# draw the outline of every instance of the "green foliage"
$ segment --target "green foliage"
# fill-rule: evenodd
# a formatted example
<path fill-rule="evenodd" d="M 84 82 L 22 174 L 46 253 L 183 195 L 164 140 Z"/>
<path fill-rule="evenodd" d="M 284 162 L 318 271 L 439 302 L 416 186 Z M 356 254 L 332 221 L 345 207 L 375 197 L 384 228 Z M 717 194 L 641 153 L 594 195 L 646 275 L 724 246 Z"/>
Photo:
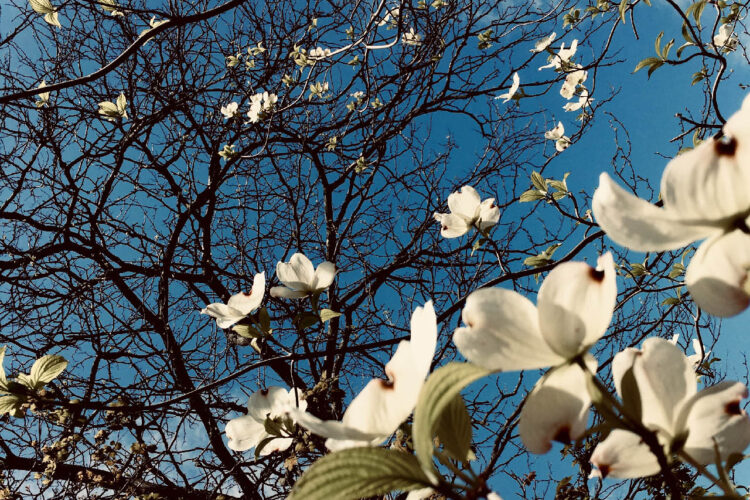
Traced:
<path fill-rule="evenodd" d="M 293 500 L 341 500 L 356 499 L 381 495 L 395 490 L 408 491 L 430 486 L 430 481 L 421 469 L 418 460 L 412 455 L 398 450 L 366 447 L 349 449 L 329 454 L 319 459 L 306 471 L 295 485 L 288 499 Z"/>
<path fill-rule="evenodd" d="M 443 448 L 450 458 L 459 461 L 464 462 L 468 460 L 471 454 L 472 432 L 471 417 L 470 417 L 463 399 L 460 394 L 456 394 L 445 409 L 439 419 L 436 430 L 439 441 L 443 444 Z"/>
<path fill-rule="evenodd" d="M 455 403 L 455 397 L 469 384 L 489 374 L 488 370 L 470 363 L 452 362 L 437 369 L 428 378 L 420 393 L 414 413 L 413 440 L 416 453 L 423 470 L 430 474 L 434 474 L 434 466 L 432 461 L 433 449 L 433 438 L 443 413 L 446 408 Z"/>

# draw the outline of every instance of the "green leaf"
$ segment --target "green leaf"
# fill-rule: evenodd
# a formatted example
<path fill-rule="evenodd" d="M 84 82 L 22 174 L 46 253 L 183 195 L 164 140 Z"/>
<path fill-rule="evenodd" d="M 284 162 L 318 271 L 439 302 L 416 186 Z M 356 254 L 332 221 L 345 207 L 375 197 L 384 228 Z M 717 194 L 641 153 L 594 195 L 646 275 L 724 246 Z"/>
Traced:
<path fill-rule="evenodd" d="M 5 352 L 6 348 L 4 345 L 0 350 L 0 393 L 7 392 L 8 388 L 7 384 L 7 380 L 3 364 L 4 360 Z"/>
<path fill-rule="evenodd" d="M 662 61 L 659 61 L 659 62 L 652 64 L 650 68 L 648 70 L 647 75 L 649 79 L 653 72 L 664 64 Z"/>
<path fill-rule="evenodd" d="M 469 415 L 464 402 L 460 394 L 456 394 L 445 409 L 439 419 L 436 430 L 438 438 L 443 445 L 445 451 L 452 459 L 463 462 L 467 461 L 471 451 L 472 433 L 471 417 Z"/>
<path fill-rule="evenodd" d="M 661 56 L 663 59 L 667 59 L 669 55 L 669 53 L 674 44 L 674 39 L 671 39 L 664 47 L 661 52 Z"/>
<path fill-rule="evenodd" d="M 634 277 L 638 277 L 643 275 L 648 274 L 648 271 L 644 264 L 638 263 L 631 263 L 630 265 L 631 269 L 630 270 L 630 274 Z"/>
<path fill-rule="evenodd" d="M 747 457 L 741 453 L 731 453 L 727 458 L 725 468 L 726 471 L 730 471 L 733 467 L 742 461 Z"/>
<path fill-rule="evenodd" d="M 489 374 L 491 372 L 476 365 L 469 363 L 452 362 L 434 371 L 428 378 L 420 393 L 414 413 L 413 440 L 416 453 L 423 470 L 429 474 L 434 475 L 435 470 L 432 459 L 433 451 L 433 437 L 440 418 L 445 408 L 449 406 L 462 389 L 476 380 Z"/>
<path fill-rule="evenodd" d="M 13 416 L 19 416 L 20 409 L 21 405 L 25 402 L 25 398 L 20 396 L 12 395 L 0 397 L 0 415 L 4 415 L 5 413 L 9 413 Z"/>
<path fill-rule="evenodd" d="M 243 324 L 235 324 L 232 328 L 232 330 L 242 337 L 252 339 L 262 337 L 262 333 L 255 328 L 249 325 Z"/>
<path fill-rule="evenodd" d="M 330 309 L 322 309 L 320 312 L 320 321 L 323 322 L 323 323 L 340 316 L 343 314 L 336 312 Z"/>
<path fill-rule="evenodd" d="M 313 325 L 317 324 L 320 319 L 319 315 L 309 312 L 304 312 L 296 317 L 296 322 L 299 329 L 302 330 L 306 329 Z"/>
<path fill-rule="evenodd" d="M 637 64 L 633 72 L 634 73 L 635 73 L 646 67 L 651 67 L 653 64 L 661 62 L 660 58 L 654 57 L 648 57 Z"/>
<path fill-rule="evenodd" d="M 640 421 L 642 416 L 642 406 L 640 393 L 632 366 L 624 374 L 620 383 L 621 394 L 624 407 L 627 413 L 637 421 Z"/>
<path fill-rule="evenodd" d="M 546 192 L 547 186 L 544 178 L 537 172 L 533 171 L 531 175 L 531 179 L 532 185 L 541 191 Z"/>
<path fill-rule="evenodd" d="M 57 355 L 47 355 L 36 360 L 31 369 L 29 376 L 30 380 L 33 385 L 32 389 L 38 389 L 50 382 L 63 372 L 67 366 L 68 362 L 64 357 Z"/>
<path fill-rule="evenodd" d="M 628 4 L 628 0 L 622 0 L 619 5 L 619 12 L 620 18 L 623 24 L 625 24 L 626 23 L 625 16 L 627 10 Z"/>
<path fill-rule="evenodd" d="M 365 498 L 384 494 L 394 490 L 407 491 L 423 488 L 432 485 L 427 477 L 422 471 L 417 460 L 413 455 L 390 449 L 366 447 L 348 449 L 332 453 L 319 459 L 305 472 L 295 485 L 287 500 L 343 500 Z"/>
<path fill-rule="evenodd" d="M 655 51 L 657 55 L 661 55 L 661 41 L 665 32 L 661 31 L 655 40 Z"/>
<path fill-rule="evenodd" d="M 675 263 L 672 268 L 668 276 L 673 279 L 679 276 L 684 273 L 685 269 L 684 265 L 680 263 Z"/>
<path fill-rule="evenodd" d="M 262 439 L 255 448 L 255 459 L 257 460 L 260 456 L 260 454 L 264 447 L 269 444 L 269 443 L 275 439 L 278 439 L 274 436 L 273 436 Z"/>
<path fill-rule="evenodd" d="M 670 297 L 665 299 L 661 302 L 661 305 L 677 305 L 681 302 L 679 298 L 674 297 Z"/>
<path fill-rule="evenodd" d="M 264 333 L 271 333 L 271 326 L 270 317 L 267 308 L 263 307 L 258 311 L 258 320 L 261 327 Z"/>
<path fill-rule="evenodd" d="M 55 12 L 54 8 L 49 0 L 29 0 L 30 5 L 35 12 L 41 14 L 49 14 Z"/>
<path fill-rule="evenodd" d="M 519 202 L 527 202 L 540 200 L 546 198 L 546 194 L 536 189 L 533 189 L 523 192 L 519 199 Z"/>

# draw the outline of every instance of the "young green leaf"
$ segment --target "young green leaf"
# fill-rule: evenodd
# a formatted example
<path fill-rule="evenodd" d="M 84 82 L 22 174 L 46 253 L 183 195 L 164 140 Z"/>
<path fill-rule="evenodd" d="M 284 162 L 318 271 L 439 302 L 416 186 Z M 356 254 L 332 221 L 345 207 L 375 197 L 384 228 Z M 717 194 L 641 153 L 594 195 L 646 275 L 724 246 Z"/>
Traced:
<path fill-rule="evenodd" d="M 439 419 L 436 430 L 438 438 L 443 445 L 445 451 L 452 459 L 463 462 L 467 461 L 471 451 L 472 433 L 471 418 L 469 415 L 464 402 L 460 394 L 456 394 L 445 409 Z"/>
<path fill-rule="evenodd" d="M 337 317 L 341 316 L 342 314 L 338 312 L 336 312 L 330 309 L 322 309 L 320 312 L 320 318 L 321 322 L 326 322 Z"/>
<path fill-rule="evenodd" d="M 435 471 L 432 459 L 433 453 L 433 437 L 444 409 L 450 405 L 463 388 L 476 380 L 489 374 L 488 370 L 470 363 L 452 362 L 434 371 L 428 378 L 420 393 L 414 413 L 413 436 L 414 447 L 420 464 L 427 474 L 434 475 Z"/>
<path fill-rule="evenodd" d="M 365 447 L 348 449 L 329 454 L 319 459 L 306 471 L 295 485 L 287 500 L 351 500 L 381 495 L 395 490 L 408 491 L 432 485 L 414 456 L 397 450 Z"/>
<path fill-rule="evenodd" d="M 68 366 L 68 361 L 60 355 L 46 355 L 36 360 L 31 369 L 29 377 L 35 389 L 39 389 L 57 377 Z"/>

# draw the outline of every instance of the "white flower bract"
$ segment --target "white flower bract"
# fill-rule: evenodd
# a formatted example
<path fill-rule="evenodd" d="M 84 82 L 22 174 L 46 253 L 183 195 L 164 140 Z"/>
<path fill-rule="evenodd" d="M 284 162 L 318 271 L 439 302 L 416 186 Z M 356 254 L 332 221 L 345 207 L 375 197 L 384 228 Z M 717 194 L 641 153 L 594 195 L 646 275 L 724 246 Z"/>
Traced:
<path fill-rule="evenodd" d="M 450 210 L 449 214 L 434 213 L 434 219 L 441 223 L 441 235 L 446 238 L 454 238 L 464 235 L 473 227 L 485 232 L 498 223 L 500 215 L 499 209 L 494 202 L 494 197 L 482 201 L 476 190 L 470 186 L 464 186 L 457 191 L 448 196 L 447 203 Z"/>
<path fill-rule="evenodd" d="M 276 277 L 286 286 L 273 287 L 270 291 L 271 297 L 296 298 L 301 298 L 320 293 L 328 288 L 332 283 L 337 272 L 334 264 L 327 261 L 320 264 L 316 269 L 308 258 L 304 254 L 295 253 L 288 263 L 278 262 L 276 269 Z"/>
<path fill-rule="evenodd" d="M 265 287 L 265 278 L 264 271 L 255 275 L 252 287 L 250 292 L 241 292 L 230 297 L 227 304 L 219 303 L 213 303 L 206 306 L 201 312 L 215 318 L 219 328 L 228 328 L 241 320 L 256 310 L 260 305 L 263 299 Z"/>

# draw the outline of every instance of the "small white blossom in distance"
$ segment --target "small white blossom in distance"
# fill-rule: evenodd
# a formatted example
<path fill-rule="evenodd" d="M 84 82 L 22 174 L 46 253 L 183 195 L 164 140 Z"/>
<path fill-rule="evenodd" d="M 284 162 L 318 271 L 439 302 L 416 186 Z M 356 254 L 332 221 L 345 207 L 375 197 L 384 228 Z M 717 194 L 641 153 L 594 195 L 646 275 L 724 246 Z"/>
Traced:
<path fill-rule="evenodd" d="M 208 304 L 201 312 L 201 314 L 206 314 L 216 319 L 218 327 L 224 329 L 228 328 L 240 321 L 259 307 L 263 299 L 265 287 L 265 278 L 264 271 L 255 275 L 250 292 L 241 292 L 230 297 L 227 304 L 219 303 Z"/>
<path fill-rule="evenodd" d="M 288 263 L 278 262 L 276 269 L 276 277 L 285 285 L 271 288 L 270 293 L 272 297 L 293 298 L 302 298 L 312 295 L 319 294 L 327 289 L 332 283 L 337 272 L 334 264 L 328 261 L 322 262 L 316 270 L 309 258 L 300 253 L 294 253 Z"/>
<path fill-rule="evenodd" d="M 482 201 L 477 191 L 472 187 L 467 185 L 448 196 L 447 202 L 450 212 L 449 214 L 434 213 L 433 217 L 441 224 L 441 235 L 445 238 L 453 238 L 462 236 L 473 228 L 484 232 L 496 225 L 501 215 L 493 197 Z"/>

